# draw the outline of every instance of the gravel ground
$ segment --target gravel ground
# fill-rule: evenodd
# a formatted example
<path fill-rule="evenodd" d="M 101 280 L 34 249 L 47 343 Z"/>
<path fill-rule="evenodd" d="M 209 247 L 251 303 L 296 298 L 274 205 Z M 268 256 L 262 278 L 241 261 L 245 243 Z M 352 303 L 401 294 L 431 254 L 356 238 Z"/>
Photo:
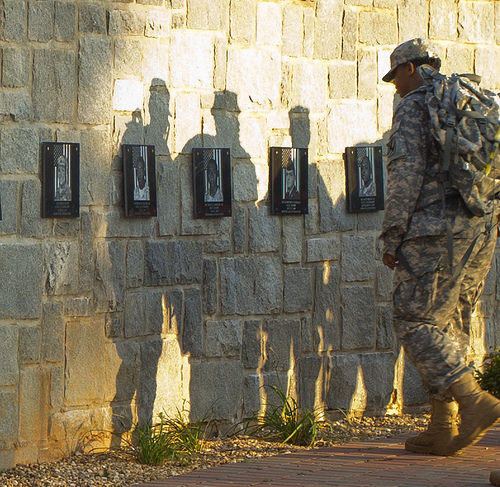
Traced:
<path fill-rule="evenodd" d="M 223 439 L 205 441 L 202 452 L 188 465 L 169 463 L 159 466 L 149 466 L 140 464 L 125 452 L 110 452 L 95 454 L 78 454 L 60 461 L 26 466 L 19 466 L 0 474 L 0 487 L 128 487 L 136 483 L 140 483 L 182 474 L 197 469 L 207 468 L 225 463 L 237 462 L 279 454 L 285 454 L 306 448 L 289 446 L 247 437 L 234 437 Z M 379 418 L 345 419 L 334 422 L 322 432 L 314 447 L 331 446 L 358 440 L 389 437 L 411 431 L 419 431 L 425 429 L 428 419 L 428 415 L 405 415 Z"/>

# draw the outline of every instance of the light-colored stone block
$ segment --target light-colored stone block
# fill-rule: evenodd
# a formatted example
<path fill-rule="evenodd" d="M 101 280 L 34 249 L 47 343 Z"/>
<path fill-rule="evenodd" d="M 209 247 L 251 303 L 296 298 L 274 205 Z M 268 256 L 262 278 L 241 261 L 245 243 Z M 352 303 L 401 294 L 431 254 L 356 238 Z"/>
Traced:
<path fill-rule="evenodd" d="M 458 20 L 457 3 L 455 0 L 431 0 L 429 6 L 429 36 L 431 39 L 448 40 L 455 40 L 457 36 L 457 18 Z"/>
<path fill-rule="evenodd" d="M 143 43 L 137 39 L 131 39 L 126 38 L 122 39 L 116 39 L 114 42 L 114 66 L 115 70 L 118 75 L 136 75 L 142 72 L 142 60 L 143 56 L 142 47 Z"/>
<path fill-rule="evenodd" d="M 303 20 L 304 16 L 302 7 L 292 4 L 288 4 L 283 10 L 282 46 L 282 51 L 283 55 L 293 57 L 298 57 L 302 56 L 304 39 L 304 24 Z"/>
<path fill-rule="evenodd" d="M 29 442 L 36 438 L 41 438 L 47 430 L 47 425 L 49 418 L 49 398 L 50 380 L 48 371 L 38 367 L 26 367 L 21 371 L 20 378 L 20 416 L 19 414 L 20 432 L 20 440 Z"/>
<path fill-rule="evenodd" d="M 266 119 L 260 116 L 242 115 L 239 118 L 240 125 L 239 136 L 239 144 L 240 148 L 236 147 L 234 148 L 238 150 L 233 150 L 235 157 L 249 157 L 257 159 L 265 159 L 267 155 L 266 134 Z M 238 133 L 233 135 L 237 137 Z"/>
<path fill-rule="evenodd" d="M 163 38 L 169 36 L 171 32 L 172 16 L 170 9 L 164 9 L 162 10 L 151 10 L 147 12 L 145 32 L 146 37 L 159 38 Z"/>
<path fill-rule="evenodd" d="M 342 30 L 343 4 L 343 0 L 318 0 L 316 9 L 315 28 L 314 53 L 314 58 L 325 59 L 338 59 L 341 53 L 342 41 Z"/>
<path fill-rule="evenodd" d="M 372 50 L 366 50 L 360 49 L 358 52 L 358 89 L 357 91 L 359 99 L 372 99 L 376 96 L 377 74 L 377 53 Z"/>
<path fill-rule="evenodd" d="M 115 81 L 113 97 L 113 106 L 114 110 L 123 111 L 130 111 L 132 112 L 137 110 L 141 111 L 143 106 L 143 86 L 141 81 L 129 79 L 117 79 Z"/>
<path fill-rule="evenodd" d="M 492 20 L 495 19 L 494 2 L 463 1 L 458 4 L 458 25 L 459 39 L 464 42 L 481 43 L 491 42 L 494 37 L 494 25 Z"/>
<path fill-rule="evenodd" d="M 500 88 L 500 81 L 497 70 L 491 68 L 498 65 L 496 63 L 500 62 L 500 46 L 491 46 L 489 47 L 477 47 L 475 55 L 474 72 L 478 74 L 482 77 L 481 86 L 496 92 L 498 92 Z"/>
<path fill-rule="evenodd" d="M 276 45 L 281 44 L 282 26 L 282 21 L 281 6 L 279 3 L 269 2 L 259 2 L 257 6 L 257 43 L 265 45 Z"/>
<path fill-rule="evenodd" d="M 197 138 L 201 132 L 201 112 L 199 95 L 194 93 L 185 93 L 177 96 L 175 100 L 174 135 L 174 144 L 175 152 L 180 153 L 191 153 L 192 149 L 199 146 L 199 141 Z"/>
<path fill-rule="evenodd" d="M 334 99 L 351 98 L 356 98 L 356 87 L 357 67 L 355 63 L 349 62 L 338 61 L 329 65 L 329 96 Z"/>
<path fill-rule="evenodd" d="M 398 6 L 399 38 L 399 42 L 403 42 L 410 39 L 418 37 L 426 37 L 422 34 L 427 32 L 429 19 L 429 7 L 428 0 L 402 0 Z M 398 43 L 393 41 L 391 42 L 386 42 L 386 44 L 396 44 Z"/>
<path fill-rule="evenodd" d="M 305 61 L 294 64 L 292 72 L 292 91 L 289 102 L 292 106 L 298 106 L 307 107 L 311 112 L 319 111 L 323 111 L 327 103 L 328 93 L 328 71 L 327 66 L 323 63 L 317 62 Z"/>
<path fill-rule="evenodd" d="M 0 436 L 3 442 L 8 443 L 16 441 L 18 437 L 19 409 L 19 399 L 17 391 L 7 390 L 0 390 Z M 12 463 L 5 463 L 5 467 L 9 466 L 12 467 L 15 463 L 13 456 L 11 459 Z"/>
<path fill-rule="evenodd" d="M 256 0 L 231 0 L 230 9 L 230 34 L 232 39 L 246 43 L 252 43 L 256 35 L 256 17 L 257 19 L 256 8 L 257 3 Z"/>
<path fill-rule="evenodd" d="M 394 87 L 388 84 L 386 85 L 379 85 L 377 92 L 377 108 L 378 130 L 381 133 L 386 133 L 392 126 L 392 119 L 394 111 L 396 107 L 395 96 L 396 96 Z"/>
<path fill-rule="evenodd" d="M 474 61 L 475 53 L 473 47 L 458 43 L 450 45 L 446 48 L 446 56 L 442 60 L 441 72 L 446 74 L 457 73 L 474 73 Z"/>
<path fill-rule="evenodd" d="M 359 14 L 359 41 L 366 44 L 373 46 L 379 45 L 396 44 L 398 43 L 398 23 L 395 14 L 389 11 L 380 10 L 382 11 L 361 11 Z M 403 4 L 410 3 L 406 0 L 403 0 Z"/>
<path fill-rule="evenodd" d="M 216 2 L 212 2 L 211 0 L 187 0 L 187 25 L 189 29 L 212 30 L 220 30 L 225 31 L 227 23 L 229 4 L 229 0 L 220 0 Z"/>
<path fill-rule="evenodd" d="M 59 295 L 76 293 L 78 288 L 78 272 L 79 264 L 78 259 L 79 253 L 78 244 L 68 241 L 59 241 L 57 242 L 50 242 L 44 243 L 44 254 L 45 284 L 46 292 L 51 295 Z"/>

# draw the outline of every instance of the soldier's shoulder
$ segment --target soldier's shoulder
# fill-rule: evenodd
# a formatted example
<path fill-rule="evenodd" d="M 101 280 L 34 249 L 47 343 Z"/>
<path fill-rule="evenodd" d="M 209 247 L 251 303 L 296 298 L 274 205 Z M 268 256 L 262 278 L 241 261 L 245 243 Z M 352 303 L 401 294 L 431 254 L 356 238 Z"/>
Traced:
<path fill-rule="evenodd" d="M 413 117 L 420 116 L 427 114 L 428 110 L 426 104 L 426 93 L 425 89 L 418 89 L 411 92 L 401 99 L 396 109 L 395 117 L 402 117 L 409 116 Z"/>

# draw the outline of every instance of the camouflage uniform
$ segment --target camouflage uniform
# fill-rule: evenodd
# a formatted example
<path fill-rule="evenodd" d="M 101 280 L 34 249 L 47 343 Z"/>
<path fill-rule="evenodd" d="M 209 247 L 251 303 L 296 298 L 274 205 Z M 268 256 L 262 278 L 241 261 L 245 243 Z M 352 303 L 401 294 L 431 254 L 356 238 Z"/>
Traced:
<path fill-rule="evenodd" d="M 427 389 L 434 398 L 446 399 L 443 391 L 469 370 L 465 357 L 471 315 L 481 293 L 485 277 L 489 270 L 496 242 L 496 228 L 492 223 L 493 214 L 488 217 L 475 217 L 467 210 L 458 194 L 444 182 L 446 203 L 443 209 L 439 186 L 432 173 L 438 170 L 438 148 L 431 135 L 428 110 L 425 104 L 425 87 L 420 87 L 404 96 L 397 108 L 393 120 L 393 128 L 388 144 L 387 189 L 385 214 L 381 236 L 384 242 L 384 253 L 397 256 L 400 262 L 395 271 L 393 293 L 394 329 L 406 353 L 419 371 Z M 453 237 L 453 264 L 451 267 L 447 232 L 447 224 Z M 457 330 L 453 323 L 461 323 L 463 330 Z M 469 251 L 468 259 L 463 257 Z"/>

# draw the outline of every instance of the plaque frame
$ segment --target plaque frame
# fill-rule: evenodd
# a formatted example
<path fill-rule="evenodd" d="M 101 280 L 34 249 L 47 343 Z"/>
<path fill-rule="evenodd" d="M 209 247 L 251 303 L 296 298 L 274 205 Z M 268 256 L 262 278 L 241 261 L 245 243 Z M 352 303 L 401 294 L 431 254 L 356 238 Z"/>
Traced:
<path fill-rule="evenodd" d="M 194 218 L 203 218 L 224 217 L 232 215 L 232 194 L 231 165 L 230 148 L 193 148 L 192 155 L 193 197 L 193 204 Z M 213 179 L 212 184 L 208 179 Z"/>
<path fill-rule="evenodd" d="M 282 147 L 270 147 L 270 174 L 271 214 L 280 215 L 300 215 L 308 213 L 308 148 Z"/>
<path fill-rule="evenodd" d="M 41 172 L 42 194 L 41 214 L 42 218 L 52 218 L 79 217 L 80 175 L 80 143 L 46 142 L 41 143 Z"/>
<path fill-rule="evenodd" d="M 382 156 L 382 146 L 363 146 L 347 147 L 344 155 L 346 174 L 346 179 L 347 211 L 353 213 L 362 212 L 379 211 L 384 209 L 384 182 Z M 362 169 L 366 169 L 366 177 L 362 177 Z"/>
<path fill-rule="evenodd" d="M 156 174 L 155 148 L 153 145 L 123 144 L 122 147 L 123 171 L 124 199 L 124 212 L 126 217 L 152 217 L 157 216 L 157 197 Z"/>

